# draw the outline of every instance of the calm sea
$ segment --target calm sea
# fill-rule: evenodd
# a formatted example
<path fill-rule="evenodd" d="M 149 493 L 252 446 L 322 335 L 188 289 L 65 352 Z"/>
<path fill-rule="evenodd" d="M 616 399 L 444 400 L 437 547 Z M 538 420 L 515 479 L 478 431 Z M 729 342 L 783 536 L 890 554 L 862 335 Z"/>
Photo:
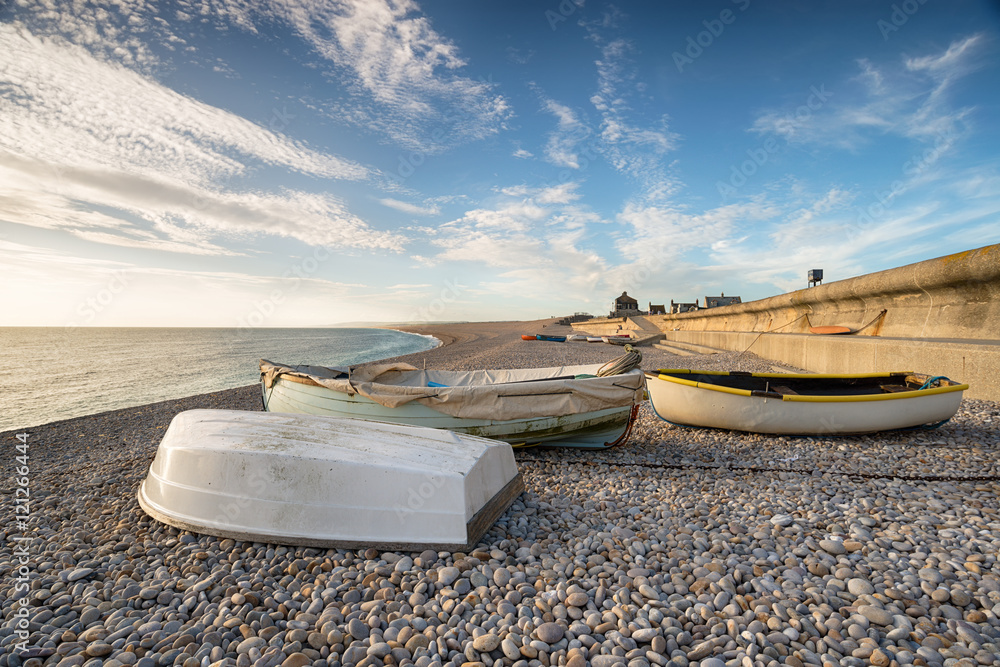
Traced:
<path fill-rule="evenodd" d="M 264 358 L 279 363 L 336 366 L 360 363 L 426 350 L 438 344 L 433 338 L 382 329 L 352 328 L 298 329 L 114 328 L 59 328 L 0 327 L 0 351 L 4 363 L 0 375 L 0 431 L 25 428 L 58 420 L 252 384 L 259 381 L 258 359 Z"/>

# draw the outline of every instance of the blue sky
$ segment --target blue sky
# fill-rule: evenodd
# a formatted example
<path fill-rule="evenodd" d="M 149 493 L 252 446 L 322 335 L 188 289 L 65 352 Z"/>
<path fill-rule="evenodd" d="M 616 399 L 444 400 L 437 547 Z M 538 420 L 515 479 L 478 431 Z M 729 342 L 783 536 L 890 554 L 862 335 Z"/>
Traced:
<path fill-rule="evenodd" d="M 685 301 L 723 292 L 750 300 L 803 287 L 808 268 L 824 268 L 828 282 L 1000 241 L 1000 9 L 992 2 L 917 0 L 902 2 L 721 0 L 714 2 L 445 2 L 190 0 L 83 0 L 76 2 L 17 0 L 0 8 L 0 308 L 2 325 L 195 326 L 313 326 L 355 321 L 528 319 L 582 311 L 602 314 L 623 289 L 645 304 Z"/>

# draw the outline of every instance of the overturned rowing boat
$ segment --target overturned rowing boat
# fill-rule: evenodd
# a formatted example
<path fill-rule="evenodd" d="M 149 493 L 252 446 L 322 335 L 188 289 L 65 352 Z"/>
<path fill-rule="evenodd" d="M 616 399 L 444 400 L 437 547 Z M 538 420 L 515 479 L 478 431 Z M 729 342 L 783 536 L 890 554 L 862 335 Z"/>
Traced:
<path fill-rule="evenodd" d="M 646 374 L 648 392 L 654 411 L 663 420 L 680 425 L 719 428 L 761 433 L 810 435 L 867 433 L 943 423 L 954 415 L 968 386 L 944 378 L 905 372 L 844 375 L 751 373 L 669 369 Z"/>
<path fill-rule="evenodd" d="M 630 335 L 608 335 L 601 337 L 603 342 L 614 345 L 623 346 L 632 342 L 632 339 Z"/>
<path fill-rule="evenodd" d="M 525 488 L 508 443 L 404 425 L 300 415 L 223 410 L 191 410 L 177 415 L 164 435 L 148 474 L 137 495 L 141 506 L 153 518 L 185 530 L 240 540 L 323 547 L 357 548 L 463 550 L 473 546 Z"/>
<path fill-rule="evenodd" d="M 274 412 L 304 413 L 338 417 L 351 417 L 448 429 L 461 433 L 499 439 L 515 444 L 539 444 L 600 449 L 620 444 L 627 436 L 643 396 L 644 379 L 640 369 L 596 378 L 601 365 L 524 369 L 464 371 L 420 370 L 406 364 L 371 365 L 353 369 L 312 366 L 285 366 L 261 359 L 260 371 L 265 409 Z"/>

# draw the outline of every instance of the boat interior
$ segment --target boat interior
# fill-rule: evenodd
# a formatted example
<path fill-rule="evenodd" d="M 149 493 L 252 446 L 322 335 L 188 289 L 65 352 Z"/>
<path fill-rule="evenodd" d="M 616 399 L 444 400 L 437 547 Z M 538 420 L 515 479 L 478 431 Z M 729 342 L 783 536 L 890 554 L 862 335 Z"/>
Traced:
<path fill-rule="evenodd" d="M 742 372 L 713 373 L 672 369 L 656 371 L 656 375 L 664 375 L 693 382 L 746 390 L 762 395 L 780 395 L 837 396 L 866 395 L 916 391 L 923 388 L 961 386 L 948 378 L 935 378 L 929 375 L 906 372 L 875 374 L 868 376 L 845 376 L 790 374 L 754 374 Z"/>

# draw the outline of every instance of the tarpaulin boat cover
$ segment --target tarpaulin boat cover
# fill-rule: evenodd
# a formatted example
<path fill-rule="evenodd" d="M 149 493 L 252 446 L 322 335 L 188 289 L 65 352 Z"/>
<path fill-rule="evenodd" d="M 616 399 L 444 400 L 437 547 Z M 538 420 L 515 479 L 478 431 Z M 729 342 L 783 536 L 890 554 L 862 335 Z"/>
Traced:
<path fill-rule="evenodd" d="M 560 416 L 630 406 L 641 401 L 644 384 L 644 373 L 636 368 L 624 374 L 602 377 L 567 379 L 571 376 L 597 373 L 600 365 L 591 365 L 528 369 L 462 371 L 420 370 L 406 363 L 374 364 L 351 368 L 330 368 L 304 365 L 287 366 L 261 359 L 260 367 L 263 385 L 269 389 L 281 374 L 306 379 L 329 389 L 351 395 L 358 394 L 386 407 L 393 408 L 415 401 L 447 415 L 460 418 L 505 420 Z"/>

